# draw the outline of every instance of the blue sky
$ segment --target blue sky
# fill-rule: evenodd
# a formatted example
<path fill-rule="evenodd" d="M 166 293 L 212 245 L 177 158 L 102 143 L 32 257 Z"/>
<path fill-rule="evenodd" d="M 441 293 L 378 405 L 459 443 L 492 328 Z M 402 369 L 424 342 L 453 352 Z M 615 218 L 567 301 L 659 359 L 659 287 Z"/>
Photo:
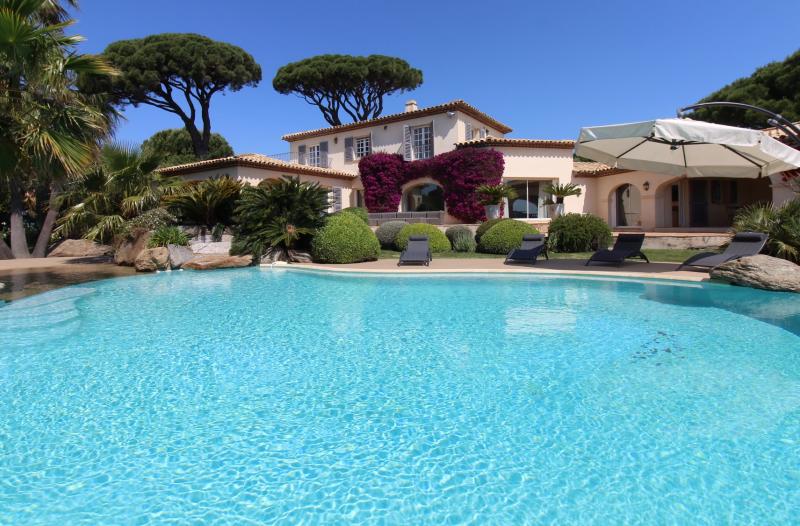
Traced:
<path fill-rule="evenodd" d="M 255 152 L 270 154 L 288 151 L 281 134 L 324 126 L 320 112 L 297 97 L 277 94 L 270 85 L 276 69 L 289 62 L 322 53 L 383 54 L 402 57 L 424 72 L 424 84 L 413 92 L 392 96 L 385 102 L 385 114 L 402 111 L 403 102 L 410 97 L 427 106 L 461 98 L 515 129 L 510 136 L 532 138 L 575 138 L 580 127 L 673 116 L 677 107 L 691 103 L 735 79 L 750 74 L 756 67 L 786 57 L 800 47 L 796 34 L 800 3 L 796 0 L 744 1 L 705 0 L 658 2 L 634 0 L 575 0 L 564 2 L 487 0 L 373 2 L 284 2 L 248 0 L 82 0 L 75 32 L 86 36 L 83 52 L 100 52 L 110 42 L 165 32 L 193 32 L 238 45 L 253 55 L 262 66 L 264 79 L 259 86 L 212 99 L 212 129 L 223 134 L 238 153 Z M 145 106 L 127 109 L 116 139 L 137 144 L 159 130 L 182 125 L 175 115 Z"/>

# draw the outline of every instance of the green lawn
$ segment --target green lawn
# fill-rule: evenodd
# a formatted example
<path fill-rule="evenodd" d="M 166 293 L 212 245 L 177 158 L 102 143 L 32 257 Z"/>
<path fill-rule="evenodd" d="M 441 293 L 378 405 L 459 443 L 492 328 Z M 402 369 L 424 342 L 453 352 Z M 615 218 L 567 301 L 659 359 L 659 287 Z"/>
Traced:
<path fill-rule="evenodd" d="M 645 249 L 644 252 L 651 261 L 680 263 L 698 252 L 697 250 L 679 249 Z M 434 258 L 488 259 L 504 258 L 504 255 L 473 253 L 451 252 L 438 253 L 434 254 Z M 577 253 L 550 253 L 551 259 L 589 259 L 591 252 L 579 252 Z M 390 250 L 381 250 L 380 259 L 398 259 L 401 252 Z"/>

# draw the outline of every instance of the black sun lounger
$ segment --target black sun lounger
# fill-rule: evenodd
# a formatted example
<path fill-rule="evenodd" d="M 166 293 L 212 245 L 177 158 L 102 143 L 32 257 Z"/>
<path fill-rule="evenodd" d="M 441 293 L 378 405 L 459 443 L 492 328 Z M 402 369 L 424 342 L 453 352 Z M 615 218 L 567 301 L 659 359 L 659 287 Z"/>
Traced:
<path fill-rule="evenodd" d="M 759 254 L 764 247 L 768 239 L 768 235 L 764 233 L 750 232 L 742 232 L 735 234 L 727 248 L 721 253 L 706 252 L 694 255 L 682 263 L 677 269 L 687 266 L 699 267 L 710 269 L 728 261 Z"/>
<path fill-rule="evenodd" d="M 635 257 L 642 259 L 649 264 L 649 260 L 641 250 L 645 238 L 645 234 L 619 234 L 612 249 L 605 249 L 599 250 L 592 255 L 586 263 L 587 267 L 591 262 L 613 263 L 618 265 L 622 265 L 626 259 Z"/>
<path fill-rule="evenodd" d="M 544 255 L 545 259 L 549 259 L 547 252 L 545 235 L 539 234 L 528 234 L 523 236 L 521 246 L 509 252 L 504 262 L 506 265 L 510 262 L 530 263 L 535 264 L 539 255 Z"/>
<path fill-rule="evenodd" d="M 427 236 L 410 236 L 408 242 L 407 248 L 401 253 L 398 265 L 406 264 L 410 263 L 428 265 L 432 259 L 432 255 L 430 249 Z"/>

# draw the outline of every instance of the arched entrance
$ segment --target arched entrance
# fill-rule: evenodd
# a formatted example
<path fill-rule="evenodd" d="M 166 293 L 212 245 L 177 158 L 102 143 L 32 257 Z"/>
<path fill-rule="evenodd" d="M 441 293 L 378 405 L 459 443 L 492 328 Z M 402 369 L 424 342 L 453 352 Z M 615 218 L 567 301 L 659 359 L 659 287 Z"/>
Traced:
<path fill-rule="evenodd" d="M 623 184 L 615 189 L 610 200 L 610 216 L 612 225 L 616 227 L 637 227 L 641 226 L 641 198 L 640 193 L 637 187 L 631 184 Z"/>
<path fill-rule="evenodd" d="M 404 191 L 401 206 L 401 212 L 415 212 L 444 211 L 444 199 L 442 187 L 434 183 L 422 183 L 408 188 Z"/>

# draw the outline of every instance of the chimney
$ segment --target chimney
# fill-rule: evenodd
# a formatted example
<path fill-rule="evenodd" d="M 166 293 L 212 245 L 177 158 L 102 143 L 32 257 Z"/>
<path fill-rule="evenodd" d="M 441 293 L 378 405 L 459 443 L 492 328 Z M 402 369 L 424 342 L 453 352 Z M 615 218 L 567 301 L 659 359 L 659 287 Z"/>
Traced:
<path fill-rule="evenodd" d="M 412 99 L 413 100 L 408 100 L 405 104 L 405 111 L 406 113 L 416 111 L 418 110 L 417 102 L 416 101 Z"/>

